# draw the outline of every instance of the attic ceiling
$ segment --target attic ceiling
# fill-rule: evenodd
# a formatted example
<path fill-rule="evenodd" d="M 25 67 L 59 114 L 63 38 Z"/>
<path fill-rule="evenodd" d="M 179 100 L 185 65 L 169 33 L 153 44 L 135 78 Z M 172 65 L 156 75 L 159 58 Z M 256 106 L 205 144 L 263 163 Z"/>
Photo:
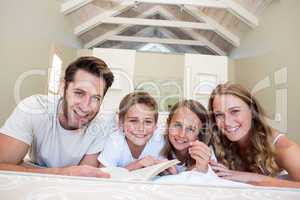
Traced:
<path fill-rule="evenodd" d="M 74 34 L 83 42 L 83 47 L 89 49 L 97 47 L 106 48 L 132 49 L 144 51 L 170 52 L 183 53 L 195 53 L 217 55 L 228 55 L 232 50 L 240 45 L 240 39 L 245 33 L 254 30 L 259 24 L 259 16 L 273 0 L 61 0 L 61 13 L 74 24 Z"/>

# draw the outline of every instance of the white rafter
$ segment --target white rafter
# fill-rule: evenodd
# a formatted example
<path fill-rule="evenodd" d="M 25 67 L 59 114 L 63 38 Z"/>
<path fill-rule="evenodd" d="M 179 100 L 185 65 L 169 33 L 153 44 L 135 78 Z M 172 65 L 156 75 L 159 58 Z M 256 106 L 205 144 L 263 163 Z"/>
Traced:
<path fill-rule="evenodd" d="M 207 16 L 198 9 L 194 7 L 190 6 L 184 6 L 183 9 L 197 19 L 205 22 L 211 26 L 216 33 L 222 37 L 227 41 L 233 45 L 233 46 L 238 47 L 240 44 L 240 38 L 229 31 L 217 22 L 210 17 Z"/>
<path fill-rule="evenodd" d="M 170 44 L 184 45 L 193 46 L 207 46 L 202 41 L 192 40 L 173 39 L 165 38 L 146 37 L 130 36 L 124 36 L 114 35 L 116 36 L 112 36 L 107 40 L 118 41 L 134 42 L 151 43 Z"/>
<path fill-rule="evenodd" d="M 204 7 L 221 8 L 227 8 L 227 6 L 221 2 L 223 1 L 221 0 L 136 0 L 136 2 L 154 4 L 159 4 L 176 5 L 188 5 Z"/>
<path fill-rule="evenodd" d="M 134 1 L 125 1 L 121 3 L 121 4 L 114 8 L 108 11 L 102 13 L 93 17 L 87 21 L 80 25 L 75 28 L 74 33 L 76 35 L 80 35 L 92 29 L 101 24 L 103 19 L 108 17 L 112 17 L 117 15 L 131 8 L 136 5 L 136 2 Z"/>
<path fill-rule="evenodd" d="M 248 25 L 254 27 L 258 25 L 258 20 L 255 16 L 240 5 L 232 0 L 125 0 L 116 7 L 109 11 L 100 14 L 93 17 L 75 28 L 74 33 L 76 35 L 80 35 L 90 30 L 103 23 L 104 19 L 113 21 L 113 19 L 106 19 L 107 17 L 112 17 L 117 15 L 133 7 L 138 3 L 164 4 L 177 5 L 198 6 L 207 7 L 222 8 L 226 9 Z M 237 43 L 233 36 L 228 33 L 227 36 L 231 37 L 231 41 L 234 42 L 235 47 Z M 217 29 L 225 33 L 227 30 L 223 31 L 218 24 L 214 23 L 213 26 L 221 29 Z M 93 0 L 76 0 L 83 3 L 84 2 L 85 4 Z M 69 3 L 75 1 L 75 0 L 71 0 Z M 82 4 L 77 4 L 78 6 Z"/>
<path fill-rule="evenodd" d="M 237 3 L 233 0 L 222 0 L 222 1 L 227 7 L 227 8 L 229 11 L 230 12 L 237 17 L 242 21 L 252 28 L 258 26 L 259 22 L 258 18 L 253 14 L 246 9 L 241 5 Z"/>
<path fill-rule="evenodd" d="M 180 38 L 168 29 L 163 27 L 160 27 L 159 30 L 159 32 L 168 38 L 175 39 L 180 39 Z M 145 37 L 150 37 L 146 35 L 149 33 L 149 30 L 152 30 L 152 27 L 147 27 L 137 32 L 134 36 Z M 175 48 L 176 49 L 179 49 L 184 52 L 189 51 L 191 53 L 200 53 L 198 52 L 192 48 L 188 48 L 187 45 L 180 45 L 176 47 Z M 166 48 L 170 49 L 174 49 L 174 48 L 174 47 L 169 46 Z M 200 40 L 199 42 L 201 42 Z M 177 50 L 173 50 L 175 51 Z"/>
<path fill-rule="evenodd" d="M 116 35 L 120 33 L 129 27 L 131 25 L 122 25 L 97 37 L 91 41 L 85 44 L 84 47 L 85 48 L 91 48 L 104 41 L 111 36 Z M 145 18 L 152 15 L 157 13 L 158 12 L 160 7 L 159 6 L 155 6 L 143 13 L 136 17 Z"/>
<path fill-rule="evenodd" d="M 180 30 L 195 40 L 202 41 L 205 45 L 208 48 L 212 51 L 218 54 L 219 55 L 225 56 L 226 54 L 226 53 L 213 43 L 209 41 L 209 40 L 202 36 L 194 30 L 190 30 L 182 29 Z M 171 13 L 165 9 L 160 7 L 161 9 L 159 10 L 161 15 L 165 18 L 168 19 L 176 18 L 175 17 L 172 13 Z"/>
<path fill-rule="evenodd" d="M 203 43 L 203 46 L 205 46 L 211 50 L 219 55 L 226 55 L 226 53 L 214 44 L 205 38 L 203 37 L 198 33 L 193 30 L 182 29 L 182 33 L 183 32 L 191 37 L 194 41 L 198 41 Z M 84 48 L 91 48 L 107 40 L 111 40 L 112 37 L 120 33 L 132 25 L 123 25 L 121 26 L 116 28 L 96 38 L 89 42 L 84 45 Z M 176 20 L 176 17 L 160 6 L 156 6 L 145 12 L 139 16 L 137 17 L 147 18 L 145 17 L 150 16 L 158 13 L 168 20 Z"/>
<path fill-rule="evenodd" d="M 138 25 L 149 26 L 166 27 L 185 28 L 193 29 L 210 30 L 214 30 L 214 28 L 208 24 L 207 23 L 191 22 L 173 20 L 169 20 L 149 19 L 133 18 L 123 17 L 109 17 L 101 19 L 101 23 L 118 24 Z"/>
<path fill-rule="evenodd" d="M 91 2 L 95 0 L 70 0 L 66 2 L 64 2 L 61 6 L 61 10 L 60 8 L 61 14 L 62 12 L 65 16 L 66 15 L 74 11 Z"/>
<path fill-rule="evenodd" d="M 186 5 L 204 7 L 221 8 L 226 9 L 231 13 L 236 16 L 241 20 L 252 28 L 258 26 L 258 21 L 257 17 L 246 9 L 241 5 L 237 3 L 233 0 L 136 0 L 135 2 L 145 3 L 156 4 L 178 5 Z"/>

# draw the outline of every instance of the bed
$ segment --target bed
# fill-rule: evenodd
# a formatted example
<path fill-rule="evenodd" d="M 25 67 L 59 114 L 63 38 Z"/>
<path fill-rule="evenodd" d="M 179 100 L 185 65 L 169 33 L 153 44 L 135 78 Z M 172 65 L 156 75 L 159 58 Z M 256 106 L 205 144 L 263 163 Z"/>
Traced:
<path fill-rule="evenodd" d="M 0 199 L 7 200 L 19 200 L 23 199 L 30 200 L 65 200 L 70 199 L 74 200 L 81 199 L 87 200 L 100 199 L 115 199 L 140 200 L 155 199 L 159 200 L 170 199 L 207 199 L 214 200 L 223 199 L 233 200 L 237 199 L 258 200 L 278 200 L 282 199 L 287 200 L 300 200 L 300 189 L 256 187 L 220 186 L 213 186 L 189 184 L 173 184 L 146 182 L 123 181 L 119 181 L 108 179 L 102 179 L 83 177 L 74 177 L 50 175 L 45 175 L 29 173 L 10 172 L 6 171 L 0 171 Z"/>

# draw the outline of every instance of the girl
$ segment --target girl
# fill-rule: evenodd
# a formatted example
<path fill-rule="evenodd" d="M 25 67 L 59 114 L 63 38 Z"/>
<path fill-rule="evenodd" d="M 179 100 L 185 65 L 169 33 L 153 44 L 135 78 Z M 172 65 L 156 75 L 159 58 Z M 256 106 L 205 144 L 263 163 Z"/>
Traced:
<path fill-rule="evenodd" d="M 208 114 L 206 110 L 199 102 L 192 100 L 184 100 L 176 104 L 175 104 L 171 110 L 167 120 L 167 126 L 165 138 L 166 138 L 166 146 L 162 151 L 162 155 L 168 159 L 172 159 L 176 158 L 182 163 L 176 166 L 177 172 L 194 169 L 203 172 L 207 172 L 208 168 L 208 164 L 212 154 L 211 150 L 208 146 L 210 139 L 210 134 L 208 131 L 208 127 L 209 119 Z"/>
<path fill-rule="evenodd" d="M 100 167 L 107 167 L 111 166 L 120 167 L 124 167 L 129 170 L 133 170 L 159 163 L 159 154 L 164 144 L 164 138 L 159 132 L 154 134 L 158 117 L 158 107 L 156 101 L 147 92 L 133 92 L 124 97 L 119 106 L 119 130 L 111 134 L 106 143 L 104 149 L 99 155 L 98 160 L 100 163 Z"/>
<path fill-rule="evenodd" d="M 259 185 L 274 186 L 299 187 L 300 183 L 293 182 L 272 178 L 277 176 L 282 170 L 286 170 L 292 180 L 300 181 L 300 147 L 289 139 L 284 135 L 271 128 L 265 120 L 265 114 L 262 108 L 254 97 L 245 89 L 238 84 L 219 84 L 211 94 L 209 102 L 209 110 L 213 113 L 212 117 L 213 127 L 213 140 L 216 150 L 216 157 L 220 163 L 214 162 L 210 163 L 213 169 L 219 176 L 227 179 Z"/>

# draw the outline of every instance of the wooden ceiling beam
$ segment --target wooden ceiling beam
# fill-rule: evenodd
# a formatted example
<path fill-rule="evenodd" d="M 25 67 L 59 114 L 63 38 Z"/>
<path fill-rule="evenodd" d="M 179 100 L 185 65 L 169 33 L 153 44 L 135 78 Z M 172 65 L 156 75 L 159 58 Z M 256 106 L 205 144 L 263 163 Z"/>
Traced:
<path fill-rule="evenodd" d="M 103 19 L 108 17 L 112 17 L 117 15 L 135 6 L 136 2 L 132 1 L 125 1 L 116 7 L 111 9 L 111 10 L 101 13 L 100 14 L 93 17 L 87 21 L 83 23 L 75 28 L 74 33 L 76 35 L 80 35 L 92 29 L 101 24 Z"/>
<path fill-rule="evenodd" d="M 116 35 L 127 29 L 131 25 L 122 25 L 97 37 L 92 40 L 84 45 L 84 48 L 91 48 L 99 44 L 100 43 L 104 42 L 108 38 L 113 35 Z M 160 7 L 156 6 L 152 8 L 143 13 L 136 17 L 145 18 L 152 15 L 157 13 Z"/>
<path fill-rule="evenodd" d="M 123 36 L 115 35 L 110 37 L 106 40 L 118 41 L 133 42 L 151 43 L 168 44 L 184 45 L 193 46 L 207 46 L 202 41 L 192 40 L 184 40 L 180 39 L 164 38 L 147 37 L 129 36 Z"/>
<path fill-rule="evenodd" d="M 207 23 L 191 22 L 182 21 L 174 20 L 169 20 L 149 19 L 135 18 L 119 17 L 108 17 L 106 18 L 100 19 L 101 23 L 115 24 L 119 24 L 138 25 L 146 26 L 165 27 L 185 28 L 191 29 L 210 30 L 214 30 L 214 28 L 208 24 Z"/>
<path fill-rule="evenodd" d="M 227 54 L 226 53 L 213 43 L 208 40 L 195 31 L 193 30 L 182 29 L 182 33 L 183 32 L 192 38 L 193 38 L 193 41 L 200 41 L 204 44 L 202 45 L 205 46 L 211 50 L 212 51 L 219 55 L 225 56 Z M 116 28 L 96 38 L 89 42 L 84 45 L 84 48 L 91 48 L 103 42 L 112 38 L 116 35 L 127 29 L 129 27 L 134 25 L 123 25 L 121 26 Z M 158 7 L 153 7 L 153 8 L 144 13 L 137 17 L 144 17 L 144 18 L 152 14 L 156 14 L 158 12 L 160 15 L 168 20 L 176 20 L 176 17 L 174 16 L 169 12 L 160 6 L 156 6 Z"/>
<path fill-rule="evenodd" d="M 241 5 L 237 3 L 233 0 L 135 0 L 135 2 L 143 3 L 156 4 L 178 5 L 183 5 L 192 6 L 203 7 L 220 8 L 225 9 L 227 10 L 249 26 L 253 28 L 257 26 L 258 26 L 258 19 L 256 16 L 246 9 Z"/>
<path fill-rule="evenodd" d="M 213 19 L 211 17 L 207 16 L 198 9 L 196 7 L 188 6 L 184 6 L 183 9 L 188 13 L 197 19 L 205 22 L 211 26 L 215 32 L 223 38 L 228 42 L 232 44 L 233 46 L 238 47 L 240 44 L 240 38 L 234 34 L 232 33 Z"/>
<path fill-rule="evenodd" d="M 66 2 L 62 3 L 60 11 L 65 15 L 69 14 L 74 11 L 95 0 L 69 0 Z"/>

